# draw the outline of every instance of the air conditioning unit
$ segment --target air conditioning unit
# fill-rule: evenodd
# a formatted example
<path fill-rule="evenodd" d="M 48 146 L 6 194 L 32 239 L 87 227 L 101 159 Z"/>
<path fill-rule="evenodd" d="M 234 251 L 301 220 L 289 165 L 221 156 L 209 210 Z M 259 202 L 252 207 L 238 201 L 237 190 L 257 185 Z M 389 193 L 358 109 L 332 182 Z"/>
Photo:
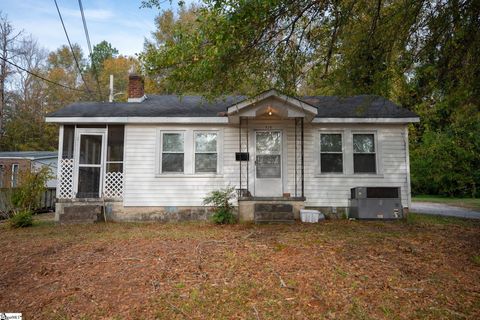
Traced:
<path fill-rule="evenodd" d="M 401 187 L 357 187 L 351 189 L 350 208 L 349 217 L 357 219 L 399 219 L 403 217 L 403 214 L 401 200 Z"/>

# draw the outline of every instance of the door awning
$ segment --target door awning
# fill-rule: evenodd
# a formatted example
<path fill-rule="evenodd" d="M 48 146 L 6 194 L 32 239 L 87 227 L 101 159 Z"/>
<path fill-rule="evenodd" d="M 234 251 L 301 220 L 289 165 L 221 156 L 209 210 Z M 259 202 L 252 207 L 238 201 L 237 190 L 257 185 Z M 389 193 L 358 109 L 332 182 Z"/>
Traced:
<path fill-rule="evenodd" d="M 317 108 L 299 99 L 280 93 L 274 89 L 271 89 L 251 98 L 236 103 L 228 108 L 227 113 L 230 122 L 238 122 L 240 117 L 251 118 L 266 118 L 270 117 L 278 119 L 299 118 L 303 118 L 308 121 L 310 121 L 316 116 L 318 112 Z"/>

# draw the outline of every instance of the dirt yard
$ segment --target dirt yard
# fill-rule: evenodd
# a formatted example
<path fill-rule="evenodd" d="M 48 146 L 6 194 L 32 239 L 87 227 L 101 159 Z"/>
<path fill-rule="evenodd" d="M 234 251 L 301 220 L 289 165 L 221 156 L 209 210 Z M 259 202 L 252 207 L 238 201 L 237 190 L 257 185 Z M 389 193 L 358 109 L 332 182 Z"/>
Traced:
<path fill-rule="evenodd" d="M 10 230 L 5 223 L 0 226 L 0 312 L 22 312 L 25 319 L 302 319 L 480 319 L 480 222 L 413 215 L 409 222 L 376 222 L 330 221 L 316 225 L 240 225 L 220 227 L 205 223 L 175 224 L 108 224 L 57 226 L 45 221 L 37 222 L 36 226 L 21 230 Z"/>

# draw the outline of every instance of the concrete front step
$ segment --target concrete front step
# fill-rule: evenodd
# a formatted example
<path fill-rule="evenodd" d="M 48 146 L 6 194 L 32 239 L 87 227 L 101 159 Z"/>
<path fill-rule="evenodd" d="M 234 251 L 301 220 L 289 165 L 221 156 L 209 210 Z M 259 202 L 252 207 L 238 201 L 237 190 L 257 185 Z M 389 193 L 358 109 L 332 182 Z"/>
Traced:
<path fill-rule="evenodd" d="M 272 222 L 279 223 L 290 223 L 294 222 L 294 217 L 293 206 L 290 204 L 277 204 L 259 203 L 261 204 L 255 204 L 254 210 L 255 208 L 254 216 L 255 222 L 260 223 L 268 223 Z"/>

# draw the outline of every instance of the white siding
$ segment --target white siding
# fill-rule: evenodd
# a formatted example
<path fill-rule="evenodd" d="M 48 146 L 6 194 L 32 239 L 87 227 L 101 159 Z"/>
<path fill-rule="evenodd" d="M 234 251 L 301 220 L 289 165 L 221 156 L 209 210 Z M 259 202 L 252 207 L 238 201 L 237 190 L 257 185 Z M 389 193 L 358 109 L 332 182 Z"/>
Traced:
<path fill-rule="evenodd" d="M 235 160 L 235 153 L 238 148 L 238 129 L 234 127 L 198 125 L 177 126 L 169 125 L 160 126 L 150 125 L 126 125 L 125 155 L 125 183 L 124 206 L 201 206 L 204 196 L 209 192 L 225 186 L 229 184 L 233 186 L 238 184 L 238 164 Z M 157 136 L 159 130 L 185 130 L 189 132 L 196 130 L 220 130 L 219 138 L 223 137 L 223 141 L 220 141 L 221 147 L 218 161 L 223 161 L 223 167 L 218 175 L 185 173 L 185 175 L 161 174 L 157 172 L 159 158 L 157 154 Z M 193 154 L 193 145 L 185 143 L 185 157 Z M 186 172 L 190 171 L 192 161 L 188 161 L 190 165 L 185 167 Z M 223 158 L 221 153 L 223 148 Z M 187 150 L 190 145 L 191 149 Z"/>
<path fill-rule="evenodd" d="M 238 150 L 238 125 L 126 125 L 125 158 L 125 187 L 124 202 L 125 206 L 201 206 L 204 196 L 209 192 L 227 185 L 238 186 L 239 180 L 239 164 L 235 160 L 235 154 Z M 347 206 L 351 188 L 358 186 L 398 186 L 402 188 L 402 201 L 404 206 L 408 206 L 409 196 L 409 185 L 406 157 L 405 132 L 406 126 L 402 125 L 306 124 L 305 129 L 305 193 L 307 206 Z M 219 130 L 221 141 L 219 160 L 223 166 L 219 175 L 197 175 L 189 173 L 182 175 L 163 175 L 157 173 L 157 142 L 158 130 Z M 344 135 L 344 157 L 346 172 L 340 175 L 321 175 L 318 170 L 319 152 L 318 138 L 320 130 L 342 131 Z M 378 175 L 354 175 L 351 139 L 352 131 L 363 131 L 376 132 L 377 143 Z M 283 192 L 290 192 L 293 196 L 295 191 L 294 170 L 294 120 L 283 121 L 249 121 L 251 137 L 254 128 L 263 129 L 269 127 L 273 129 L 284 129 L 284 161 L 286 165 L 283 184 Z M 253 185 L 254 171 L 253 143 L 250 143 L 251 162 L 250 169 L 250 191 L 254 193 Z M 186 143 L 186 148 L 194 148 Z M 192 153 L 192 149 L 185 154 Z"/>
<path fill-rule="evenodd" d="M 332 206 L 345 207 L 349 205 L 350 189 L 359 186 L 388 186 L 401 187 L 402 206 L 408 206 L 410 193 L 407 167 L 406 138 L 406 125 L 339 125 L 315 124 L 306 126 L 305 131 L 305 188 L 306 206 Z M 343 131 L 344 139 L 344 174 L 325 175 L 319 174 L 319 132 L 324 131 Z M 377 174 L 371 175 L 353 174 L 353 161 L 352 132 L 375 132 L 376 138 Z"/>

